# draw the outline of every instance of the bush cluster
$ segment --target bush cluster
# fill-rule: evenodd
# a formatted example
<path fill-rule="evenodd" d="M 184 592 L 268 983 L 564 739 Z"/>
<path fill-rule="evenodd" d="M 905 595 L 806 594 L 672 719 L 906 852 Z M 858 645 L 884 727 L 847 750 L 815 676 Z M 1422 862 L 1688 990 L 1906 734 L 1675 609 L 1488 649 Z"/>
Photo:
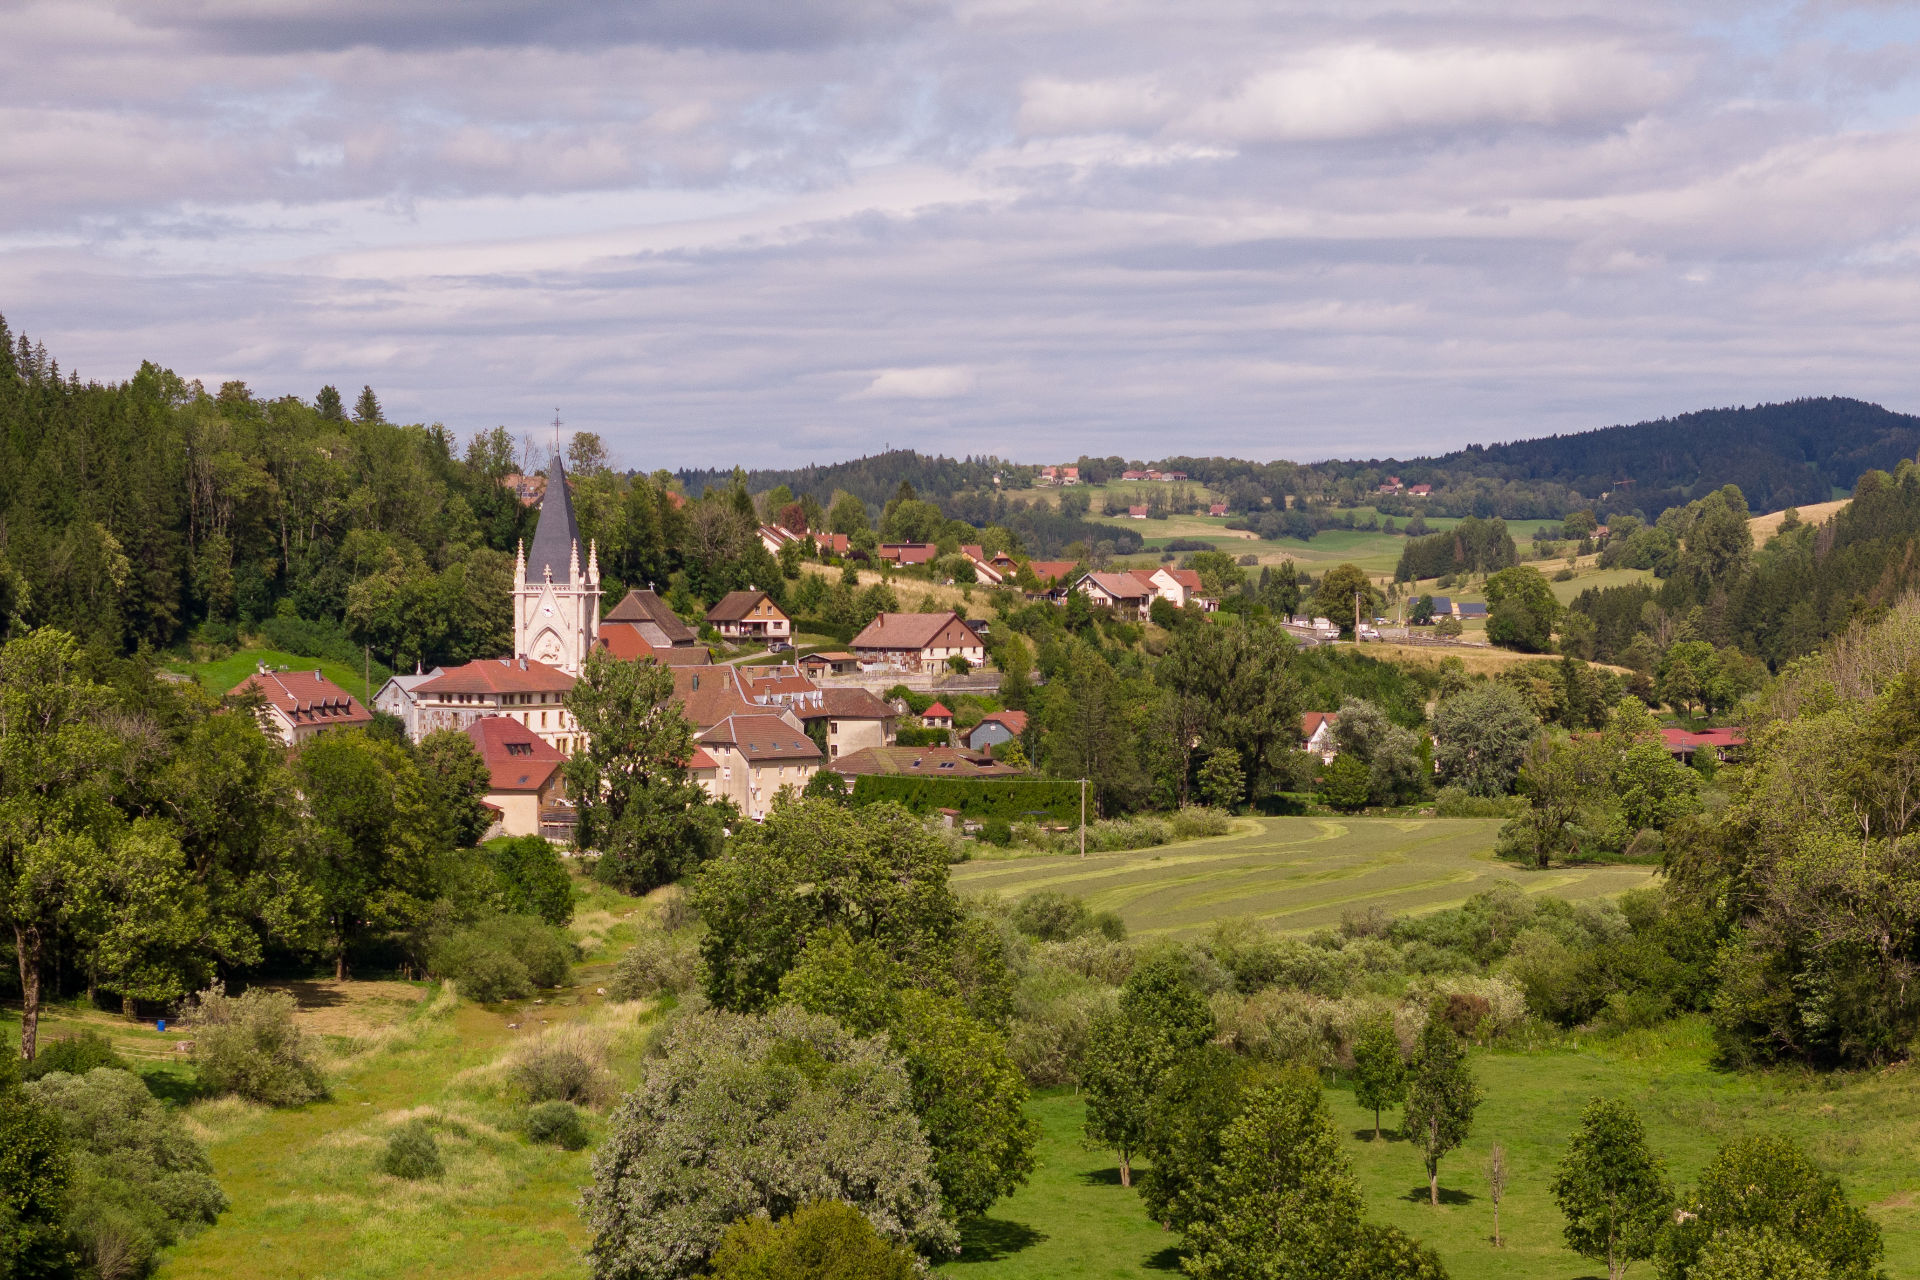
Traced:
<path fill-rule="evenodd" d="M 231 1094 L 274 1107 L 297 1106 L 326 1095 L 326 1085 L 313 1044 L 295 1023 L 296 1000 L 288 993 L 255 987 L 234 998 L 217 985 L 190 998 L 182 1008 L 181 1020 L 193 1034 L 193 1055 L 201 1086 L 214 1092 Z"/>
<path fill-rule="evenodd" d="M 534 915 L 491 916 L 448 932 L 432 941 L 428 956 L 429 971 L 436 977 L 452 980 L 466 997 L 484 1004 L 532 996 L 536 989 L 559 987 L 567 983 L 576 953 L 568 933 Z"/>
<path fill-rule="evenodd" d="M 411 1181 L 438 1179 L 444 1176 L 445 1169 L 438 1145 L 430 1129 L 423 1120 L 415 1119 L 390 1134 L 380 1162 L 381 1171 L 393 1177 Z"/>
<path fill-rule="evenodd" d="M 529 1138 L 534 1142 L 553 1145 L 569 1151 L 581 1150 L 587 1143 L 589 1136 L 580 1110 L 570 1103 L 562 1101 L 547 1101 L 532 1105 L 527 1112 L 526 1127 Z"/>
<path fill-rule="evenodd" d="M 104 1067 L 125 1070 L 127 1065 L 114 1048 L 110 1039 L 96 1031 L 83 1030 L 72 1035 L 57 1037 L 38 1043 L 35 1059 L 22 1065 L 22 1078 L 31 1081 L 56 1072 L 62 1072 L 82 1077 L 95 1068 Z"/>

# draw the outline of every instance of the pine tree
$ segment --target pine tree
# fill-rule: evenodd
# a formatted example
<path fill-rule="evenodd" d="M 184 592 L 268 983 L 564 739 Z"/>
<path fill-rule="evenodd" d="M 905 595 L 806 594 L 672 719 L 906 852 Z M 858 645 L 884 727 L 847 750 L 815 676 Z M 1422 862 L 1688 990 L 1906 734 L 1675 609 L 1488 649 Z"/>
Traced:
<path fill-rule="evenodd" d="M 322 387 L 315 397 L 315 407 L 321 418 L 331 421 L 345 421 L 345 415 L 342 398 L 337 388 L 330 384 Z"/>
<path fill-rule="evenodd" d="M 354 420 L 361 425 L 371 425 L 385 422 L 384 414 L 379 401 L 370 385 L 365 385 L 356 402 L 354 413 Z"/>

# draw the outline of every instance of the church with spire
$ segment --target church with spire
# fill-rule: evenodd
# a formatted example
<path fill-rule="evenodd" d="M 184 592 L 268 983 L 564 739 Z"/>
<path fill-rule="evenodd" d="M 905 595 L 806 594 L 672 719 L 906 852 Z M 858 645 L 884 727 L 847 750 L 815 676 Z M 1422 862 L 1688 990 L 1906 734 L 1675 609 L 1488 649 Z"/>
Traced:
<path fill-rule="evenodd" d="M 556 453 L 550 467 L 531 549 L 523 544 L 517 553 L 513 588 L 514 656 L 542 662 L 578 677 L 598 632 L 601 583 L 596 547 L 589 542 L 584 559 L 562 460 Z"/>

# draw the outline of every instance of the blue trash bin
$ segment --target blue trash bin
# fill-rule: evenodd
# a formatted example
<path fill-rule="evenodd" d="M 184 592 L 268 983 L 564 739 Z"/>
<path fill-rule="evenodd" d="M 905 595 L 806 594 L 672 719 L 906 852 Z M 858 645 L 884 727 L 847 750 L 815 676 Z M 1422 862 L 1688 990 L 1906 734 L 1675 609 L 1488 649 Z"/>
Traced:
<path fill-rule="evenodd" d="M 165 1032 L 167 1028 L 166 1020 L 163 1018 L 157 1020 L 156 1026 L 159 1032 Z"/>

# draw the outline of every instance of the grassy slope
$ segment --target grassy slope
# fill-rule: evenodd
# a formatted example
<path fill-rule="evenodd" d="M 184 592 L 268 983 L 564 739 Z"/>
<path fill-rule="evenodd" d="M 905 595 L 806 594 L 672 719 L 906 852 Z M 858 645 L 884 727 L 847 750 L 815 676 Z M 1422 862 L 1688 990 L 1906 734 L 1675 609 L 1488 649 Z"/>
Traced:
<path fill-rule="evenodd" d="M 167 669 L 191 675 L 214 695 L 224 695 L 255 672 L 258 663 L 265 662 L 272 666 L 285 666 L 293 670 L 319 669 L 324 676 L 364 703 L 368 701 L 392 673 L 380 664 L 373 664 L 371 690 L 363 679 L 361 666 L 261 649 L 243 649 L 226 658 L 204 663 L 169 662 Z"/>
<path fill-rule="evenodd" d="M 402 983 L 302 983 L 304 1023 L 318 1032 L 359 1030 L 361 1040 L 327 1037 L 344 1059 L 332 1076 L 333 1097 L 299 1109 L 271 1112 L 223 1101 L 195 1103 L 189 1117 L 202 1136 L 232 1206 L 215 1225 L 170 1251 L 159 1274 L 164 1280 L 329 1277 L 351 1280 L 407 1277 L 585 1277 L 585 1230 L 575 1206 L 592 1151 L 570 1153 L 529 1143 L 515 1129 L 523 1109 L 501 1085 L 499 1059 L 528 1037 L 557 1024 L 632 1025 L 630 1007 L 610 1006 L 596 995 L 614 957 L 633 934 L 628 919 L 641 905 L 585 881 L 573 929 L 588 954 L 571 987 L 544 994 L 543 1003 L 487 1006 L 424 999 L 394 1022 L 391 1009 L 369 1011 L 356 1027 L 344 1007 L 364 999 L 418 997 L 424 992 Z M 433 1115 L 448 1174 L 440 1182 L 404 1183 L 377 1172 L 378 1157 L 390 1128 L 413 1114 Z"/>
<path fill-rule="evenodd" d="M 1244 821 L 1236 834 L 1169 847 L 1089 856 L 1047 855 L 967 863 L 954 869 L 954 882 L 962 892 L 1015 895 L 1046 888 L 1082 897 L 1093 909 L 1117 911 L 1137 936 L 1196 931 L 1225 916 L 1252 915 L 1283 931 L 1298 932 L 1337 924 L 1345 913 L 1377 906 L 1391 913 L 1423 912 L 1454 906 L 1498 880 L 1513 880 L 1530 892 L 1551 892 L 1573 900 L 1613 896 L 1645 883 L 1652 872 L 1642 867 L 1598 866 L 1529 871 L 1492 858 L 1498 820 L 1364 818 L 1265 818 Z"/>
<path fill-rule="evenodd" d="M 1920 1131 L 1920 1093 L 1902 1071 L 1808 1082 L 1800 1077 L 1735 1076 L 1712 1069 L 1710 1035 L 1699 1021 L 1683 1021 L 1654 1032 L 1519 1053 L 1477 1053 L 1473 1066 L 1487 1094 L 1468 1145 L 1442 1162 L 1442 1206 L 1428 1206 L 1420 1153 L 1402 1140 L 1370 1141 L 1372 1120 L 1339 1085 L 1328 1092 L 1339 1126 L 1354 1136 L 1346 1148 L 1368 1198 L 1370 1216 L 1408 1231 L 1440 1252 L 1456 1280 L 1571 1280 L 1603 1273 L 1605 1268 L 1571 1254 L 1561 1243 L 1562 1221 L 1546 1186 L 1582 1107 L 1593 1095 L 1630 1099 L 1639 1109 L 1654 1144 L 1682 1186 L 1695 1177 L 1719 1144 L 1735 1136 L 1763 1131 L 1792 1137 L 1842 1180 L 1852 1200 L 1868 1207 L 1886 1234 L 1889 1274 L 1920 1275 L 1920 1179 L 1910 1155 Z M 1047 1133 L 1033 1184 L 995 1208 L 991 1230 L 975 1233 L 969 1255 L 942 1273 L 966 1280 L 1038 1280 L 1047 1276 L 1150 1277 L 1168 1274 L 1175 1239 L 1149 1224 L 1134 1192 L 1119 1189 L 1111 1155 L 1078 1148 L 1079 1099 L 1063 1093 L 1036 1097 L 1030 1108 Z M 1483 1168 L 1495 1141 L 1506 1147 L 1510 1176 L 1500 1215 L 1505 1247 L 1495 1250 Z M 1001 1244 L 994 1257 L 983 1246 L 991 1239 Z"/>

